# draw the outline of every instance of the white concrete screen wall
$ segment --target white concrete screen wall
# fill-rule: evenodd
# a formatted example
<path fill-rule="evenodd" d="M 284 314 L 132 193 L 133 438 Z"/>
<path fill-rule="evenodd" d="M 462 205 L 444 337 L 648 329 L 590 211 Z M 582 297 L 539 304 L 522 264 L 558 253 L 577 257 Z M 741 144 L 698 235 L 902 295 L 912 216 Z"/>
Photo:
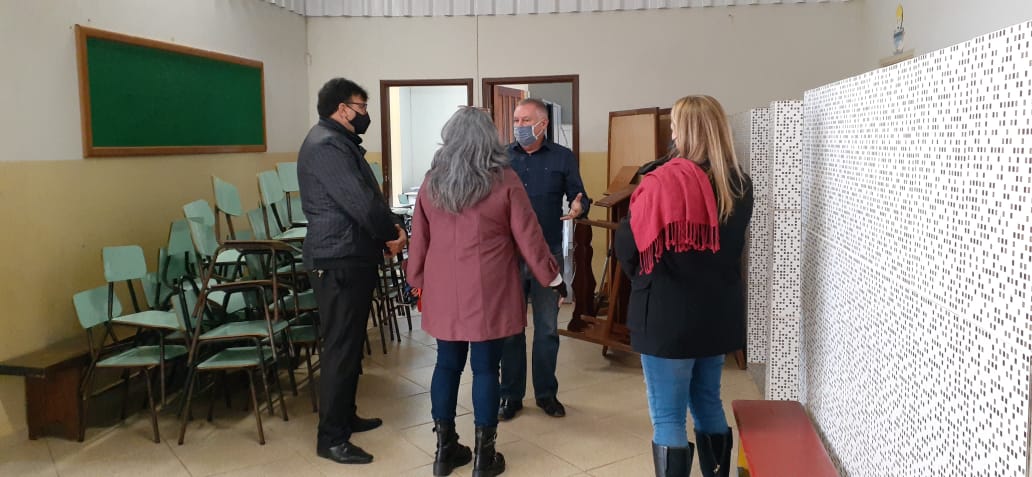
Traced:
<path fill-rule="evenodd" d="M 890 67 L 809 91 L 805 96 L 803 191 L 803 397 L 840 468 L 848 475 L 1025 476 L 1028 471 L 1029 365 L 1032 354 L 1032 96 L 1032 23 L 1024 23 Z"/>

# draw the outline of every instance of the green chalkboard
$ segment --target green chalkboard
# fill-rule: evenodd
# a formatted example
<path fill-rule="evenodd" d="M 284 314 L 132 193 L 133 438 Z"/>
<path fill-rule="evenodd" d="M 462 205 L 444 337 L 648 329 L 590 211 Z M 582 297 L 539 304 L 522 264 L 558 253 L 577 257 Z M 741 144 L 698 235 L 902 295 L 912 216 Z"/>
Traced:
<path fill-rule="evenodd" d="M 88 157 L 160 154 L 181 154 L 266 151 L 265 132 L 263 66 L 261 62 L 84 27 L 76 26 L 82 111 L 84 155 Z"/>

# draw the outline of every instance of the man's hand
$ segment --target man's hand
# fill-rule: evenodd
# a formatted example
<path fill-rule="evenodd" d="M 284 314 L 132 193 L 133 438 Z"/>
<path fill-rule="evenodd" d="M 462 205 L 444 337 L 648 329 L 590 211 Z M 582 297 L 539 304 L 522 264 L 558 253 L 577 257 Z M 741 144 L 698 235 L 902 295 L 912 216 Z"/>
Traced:
<path fill-rule="evenodd" d="M 398 232 L 398 239 L 386 242 L 385 244 L 388 249 L 391 256 L 397 255 L 401 253 L 407 244 L 407 235 L 404 229 L 397 225 L 395 227 Z"/>
<path fill-rule="evenodd" d="M 572 220 L 577 218 L 581 215 L 583 211 L 583 207 L 582 200 L 583 194 L 579 192 L 571 204 L 569 213 L 561 218 L 561 220 Z"/>

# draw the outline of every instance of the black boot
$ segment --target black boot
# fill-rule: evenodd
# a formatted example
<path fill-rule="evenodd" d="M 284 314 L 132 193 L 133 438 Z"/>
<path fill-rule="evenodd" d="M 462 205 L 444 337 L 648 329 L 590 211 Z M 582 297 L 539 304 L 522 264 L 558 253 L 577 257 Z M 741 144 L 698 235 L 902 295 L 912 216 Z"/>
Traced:
<path fill-rule="evenodd" d="M 477 427 L 475 431 L 476 434 L 475 441 L 474 464 L 472 477 L 494 477 L 504 472 L 505 468 L 505 463 L 503 455 L 495 451 L 496 434 L 497 427 Z"/>
<path fill-rule="evenodd" d="M 732 432 L 730 428 L 723 434 L 708 434 L 697 432 L 695 434 L 698 447 L 700 467 L 704 477 L 725 477 L 729 476 L 730 469 L 731 453 L 733 443 L 732 436 Z"/>
<path fill-rule="evenodd" d="M 437 435 L 437 444 L 433 472 L 433 476 L 446 476 L 450 475 L 454 468 L 468 464 L 472 459 L 472 454 L 470 448 L 459 443 L 459 437 L 455 430 L 455 426 L 454 421 L 434 421 L 435 425 L 434 430 Z"/>
<path fill-rule="evenodd" d="M 687 447 L 669 447 L 659 445 L 653 442 L 652 445 L 656 477 L 689 477 L 693 455 L 694 447 L 690 442 Z"/>

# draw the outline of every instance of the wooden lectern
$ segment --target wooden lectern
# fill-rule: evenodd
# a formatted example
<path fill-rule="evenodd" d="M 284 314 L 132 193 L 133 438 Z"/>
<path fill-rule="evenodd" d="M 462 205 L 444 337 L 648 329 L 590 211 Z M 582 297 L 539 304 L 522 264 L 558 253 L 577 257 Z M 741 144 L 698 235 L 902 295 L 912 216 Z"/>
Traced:
<path fill-rule="evenodd" d="M 603 345 L 603 356 L 611 348 L 630 352 L 630 333 L 626 326 L 626 315 L 630 284 L 613 252 L 613 236 L 620 220 L 627 215 L 631 195 L 636 187 L 637 168 L 628 166 L 623 168 L 611 184 L 606 196 L 594 202 L 593 206 L 608 209 L 607 221 L 580 219 L 576 221 L 574 237 L 574 277 L 572 285 L 575 305 L 572 318 L 566 330 L 559 330 L 560 334 Z M 592 243 L 592 226 L 606 230 L 607 238 L 606 265 L 602 273 L 602 285 L 596 295 L 596 282 L 592 269 L 592 258 L 594 254 Z"/>
<path fill-rule="evenodd" d="M 625 322 L 630 290 L 630 284 L 613 253 L 612 245 L 617 224 L 628 214 L 630 197 L 636 187 L 638 168 L 666 153 L 669 140 L 670 109 L 646 108 L 636 110 L 611 112 L 609 116 L 609 129 L 607 166 L 609 183 L 604 197 L 594 202 L 593 206 L 607 209 L 607 221 L 577 219 L 574 234 L 574 277 L 572 285 L 575 304 L 572 318 L 566 330 L 559 330 L 560 334 L 602 345 L 603 356 L 611 348 L 630 352 L 630 334 Z M 601 276 L 601 286 L 597 283 L 592 268 L 593 250 L 592 246 L 593 226 L 605 230 L 607 239 L 605 266 Z"/>
<path fill-rule="evenodd" d="M 610 348 L 625 351 L 631 351 L 629 330 L 626 325 L 630 284 L 613 252 L 614 234 L 618 224 L 628 213 L 630 198 L 637 185 L 639 168 L 667 154 L 670 141 L 670 109 L 646 108 L 636 110 L 611 112 L 609 119 L 609 149 L 607 161 L 609 185 L 603 198 L 594 202 L 592 206 L 607 209 L 607 221 L 576 219 L 574 233 L 574 276 L 572 284 L 575 304 L 571 319 L 566 330 L 558 330 L 562 335 L 602 345 L 603 356 Z M 601 286 L 597 283 L 592 267 L 593 249 L 592 244 L 593 226 L 605 230 L 607 240 L 605 265 L 601 277 Z M 745 352 L 734 353 L 740 369 L 745 369 Z"/>

